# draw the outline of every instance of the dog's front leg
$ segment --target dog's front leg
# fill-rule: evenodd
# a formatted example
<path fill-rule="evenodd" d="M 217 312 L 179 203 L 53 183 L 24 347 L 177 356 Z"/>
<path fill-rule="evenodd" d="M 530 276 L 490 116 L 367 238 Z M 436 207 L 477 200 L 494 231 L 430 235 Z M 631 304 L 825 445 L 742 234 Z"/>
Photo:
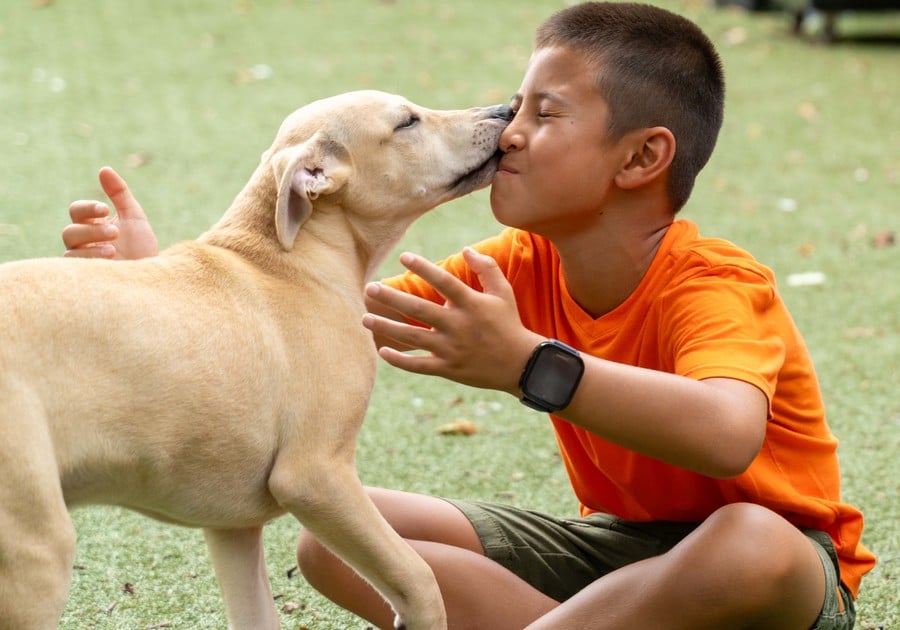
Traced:
<path fill-rule="evenodd" d="M 262 526 L 242 529 L 205 529 L 204 534 L 225 604 L 229 630 L 270 629 L 280 628 L 267 575 L 262 538 Z"/>
<path fill-rule="evenodd" d="M 442 630 L 446 628 L 446 615 L 439 587 L 431 568 L 390 526 L 367 495 L 351 462 L 319 459 L 295 453 L 282 452 L 269 479 L 270 490 L 282 507 L 291 511 L 316 538 L 371 584 L 391 605 L 396 615 L 395 627 L 407 630 Z"/>

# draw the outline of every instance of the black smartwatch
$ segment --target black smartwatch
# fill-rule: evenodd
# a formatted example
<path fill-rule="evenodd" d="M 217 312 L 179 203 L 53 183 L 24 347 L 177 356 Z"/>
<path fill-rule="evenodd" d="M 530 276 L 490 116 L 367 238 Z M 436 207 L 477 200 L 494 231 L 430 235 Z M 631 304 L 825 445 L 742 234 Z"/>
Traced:
<path fill-rule="evenodd" d="M 573 348 L 555 339 L 550 339 L 539 344 L 533 352 L 526 365 L 519 382 L 519 387 L 522 394 L 521 402 L 530 408 L 549 413 L 565 408 L 571 402 L 584 371 L 584 363 L 579 353 Z"/>

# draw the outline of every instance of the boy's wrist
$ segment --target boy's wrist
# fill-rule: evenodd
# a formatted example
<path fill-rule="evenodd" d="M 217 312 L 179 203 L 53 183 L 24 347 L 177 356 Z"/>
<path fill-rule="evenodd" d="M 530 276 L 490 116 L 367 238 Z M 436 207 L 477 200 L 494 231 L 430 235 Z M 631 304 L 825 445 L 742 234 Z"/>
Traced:
<path fill-rule="evenodd" d="M 573 398 L 584 372 L 584 362 L 577 350 L 555 339 L 549 339 L 539 343 L 532 352 L 519 379 L 520 402 L 535 410 L 551 413 L 567 407 Z"/>

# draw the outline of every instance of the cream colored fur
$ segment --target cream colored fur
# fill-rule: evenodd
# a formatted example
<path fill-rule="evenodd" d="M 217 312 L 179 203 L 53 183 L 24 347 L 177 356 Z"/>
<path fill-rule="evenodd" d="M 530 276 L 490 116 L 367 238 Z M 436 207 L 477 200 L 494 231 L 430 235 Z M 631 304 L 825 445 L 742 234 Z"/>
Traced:
<path fill-rule="evenodd" d="M 62 258 L 13 262 L 0 266 L 0 610 L 0 628 L 55 629 L 68 593 L 76 539 L 67 508 L 81 504 L 117 504 L 168 522 L 204 529 L 232 628 L 275 628 L 279 626 L 265 569 L 260 533 L 265 522 L 287 511 L 383 594 L 408 630 L 430 630 L 446 626 L 443 603 L 431 570 L 383 520 L 364 492 L 354 467 L 355 443 L 373 383 L 376 357 L 371 336 L 362 326 L 364 284 L 416 216 L 437 205 L 488 184 L 496 166 L 495 152 L 509 109 L 501 107 L 450 111 L 428 110 L 397 96 L 366 90 L 317 101 L 289 115 L 252 177 L 222 219 L 199 239 L 174 246 L 152 259 L 124 262 Z"/>

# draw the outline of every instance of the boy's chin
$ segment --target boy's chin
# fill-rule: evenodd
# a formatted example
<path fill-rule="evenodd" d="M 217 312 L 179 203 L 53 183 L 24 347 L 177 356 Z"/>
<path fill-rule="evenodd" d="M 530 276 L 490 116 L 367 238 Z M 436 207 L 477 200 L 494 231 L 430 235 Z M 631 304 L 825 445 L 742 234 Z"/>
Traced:
<path fill-rule="evenodd" d="M 516 213 L 515 209 L 517 205 L 509 199 L 508 195 L 504 195 L 499 191 L 497 185 L 491 187 L 490 196 L 490 203 L 492 212 L 496 220 L 503 225 L 507 227 L 521 227 L 517 224 L 516 215 L 521 213 L 521 207 L 519 213 Z"/>
<path fill-rule="evenodd" d="M 513 213 L 504 210 L 504 206 L 496 204 L 492 195 L 491 202 L 491 207 L 492 213 L 496 221 L 506 227 L 518 228 L 520 227 L 515 220 Z"/>

